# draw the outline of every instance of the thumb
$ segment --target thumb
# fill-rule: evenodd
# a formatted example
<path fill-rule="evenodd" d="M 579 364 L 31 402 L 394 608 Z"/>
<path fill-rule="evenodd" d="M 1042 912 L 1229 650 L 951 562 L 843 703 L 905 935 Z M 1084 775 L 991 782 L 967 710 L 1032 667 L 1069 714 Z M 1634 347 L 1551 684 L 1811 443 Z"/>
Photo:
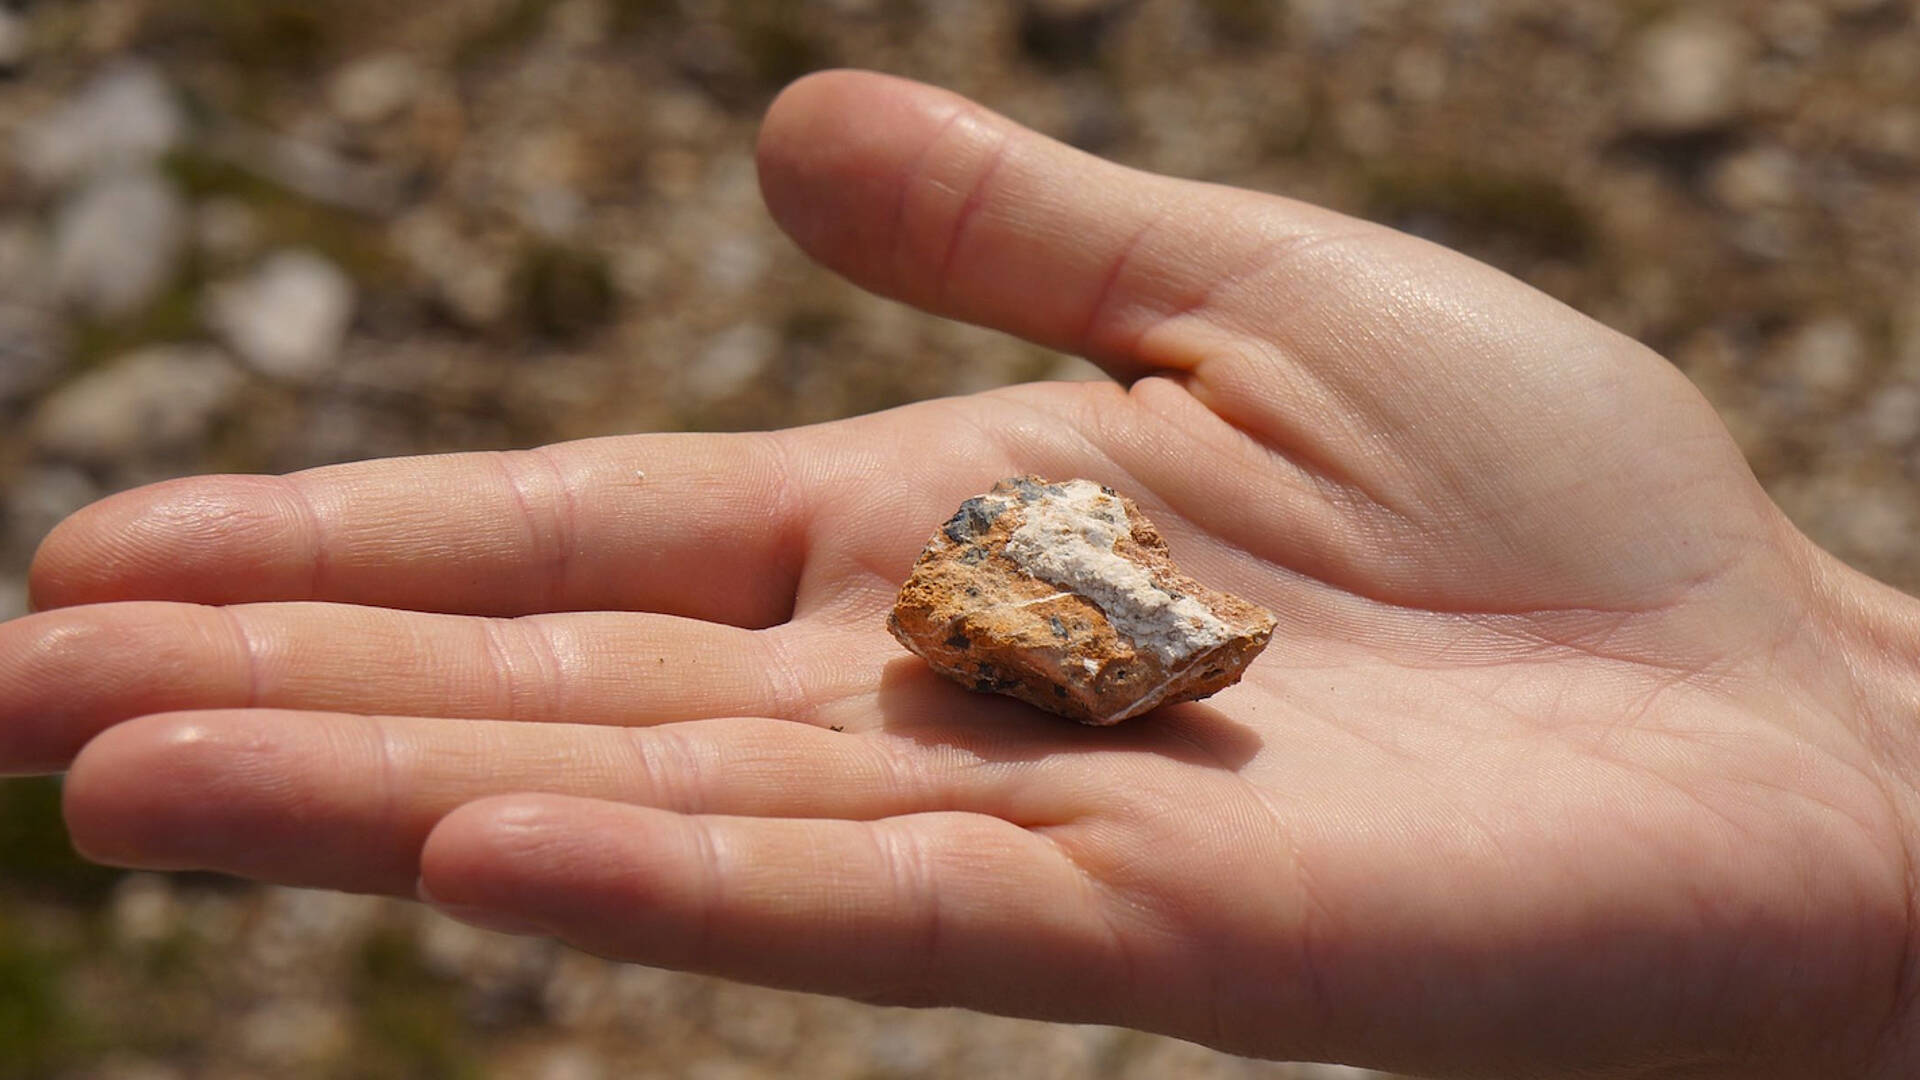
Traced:
<path fill-rule="evenodd" d="M 1336 520 L 1309 543 L 1313 576 L 1393 604 L 1480 611 L 1668 604 L 1687 583 L 1711 578 L 1735 549 L 1770 528 L 1772 515 L 1731 438 L 1686 379 L 1656 355 L 1500 272 L 1428 242 L 1286 198 L 1142 173 L 1083 154 L 943 90 L 871 73 L 840 71 L 814 75 L 791 86 L 772 104 L 759 140 L 760 181 L 771 213 L 808 253 L 861 286 L 924 308 L 1088 356 L 1122 379 L 1170 374 L 1212 411 L 1322 488 Z M 1301 527 L 1293 518 L 1254 521 L 1253 535 L 1284 535 Z"/>
<path fill-rule="evenodd" d="M 1309 206 L 1227 188 L 1173 180 L 1117 166 L 1030 131 L 957 95 L 906 80 L 864 72 L 838 71 L 813 75 L 790 86 L 769 108 L 757 154 L 764 197 L 775 219 L 811 256 L 863 287 L 936 313 L 1007 331 L 1047 346 L 1090 356 L 1121 378 L 1188 366 L 1192 357 L 1140 355 L 1141 336 L 1172 314 L 1206 306 L 1216 285 L 1288 250 L 1342 230 L 1373 227 Z"/>

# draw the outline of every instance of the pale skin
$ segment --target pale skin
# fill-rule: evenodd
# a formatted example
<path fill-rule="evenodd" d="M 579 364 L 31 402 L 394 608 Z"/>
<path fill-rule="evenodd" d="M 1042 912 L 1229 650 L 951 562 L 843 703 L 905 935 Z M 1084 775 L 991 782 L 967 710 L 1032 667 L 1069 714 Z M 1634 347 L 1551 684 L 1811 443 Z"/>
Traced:
<path fill-rule="evenodd" d="M 1411 237 L 1280 198 L 1145 175 L 1079 154 L 944 92 L 879 76 L 837 72 L 796 83 L 771 109 L 758 147 L 768 207 L 801 246 L 835 272 L 911 304 L 1093 357 L 1125 383 L 1022 386 L 780 433 L 622 436 L 519 452 L 373 462 L 270 477 L 194 477 L 122 494 L 81 512 L 49 536 L 31 571 L 37 614 L 0 626 L 0 769 L 68 772 L 65 807 L 76 845 L 98 861 L 429 898 L 469 921 L 548 934 L 615 958 L 861 998 L 1130 1025 L 1259 1056 L 1336 1060 L 1438 1075 L 1901 1077 L 1918 1071 L 1913 850 L 1920 828 L 1916 602 L 1843 568 L 1785 522 L 1700 394 L 1660 357 L 1497 272 Z M 886 635 L 883 618 L 918 549 L 960 500 L 1021 472 L 1107 482 L 1140 502 L 1186 570 L 1278 613 L 1274 642 L 1237 688 L 1109 729 L 1084 728 L 940 681 Z"/>

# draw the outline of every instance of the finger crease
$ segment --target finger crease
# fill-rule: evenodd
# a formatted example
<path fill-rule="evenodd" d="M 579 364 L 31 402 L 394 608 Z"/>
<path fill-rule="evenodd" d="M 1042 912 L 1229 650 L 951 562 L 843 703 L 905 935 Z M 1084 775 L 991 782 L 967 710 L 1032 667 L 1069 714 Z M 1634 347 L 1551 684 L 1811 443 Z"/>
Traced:
<path fill-rule="evenodd" d="M 489 618 L 480 620 L 483 644 L 487 657 L 486 669 L 494 686 L 494 704 L 490 711 L 499 718 L 510 720 L 530 720 L 521 704 L 523 680 L 516 655 L 526 650 L 516 650 L 508 641 L 510 621 Z"/>
<path fill-rule="evenodd" d="M 985 203 L 995 176 L 1010 154 L 1012 138 L 1002 131 L 986 163 L 975 180 L 955 218 L 941 262 L 936 285 L 936 301 L 946 301 L 952 278 L 952 270 L 965 237 Z"/>
<path fill-rule="evenodd" d="M 808 693 L 796 661 L 786 643 L 784 636 L 777 633 L 763 632 L 756 635 L 760 640 L 769 682 L 768 694 L 776 704 L 776 715 L 781 718 L 817 726 L 819 718 L 818 705 Z"/>
<path fill-rule="evenodd" d="M 529 694 L 535 707 L 526 714 L 544 720 L 553 720 L 568 715 L 565 694 L 568 679 L 546 620 L 539 617 L 521 617 L 509 621 L 538 671 L 539 677 L 532 682 L 536 690 Z"/>
<path fill-rule="evenodd" d="M 262 670 L 261 664 L 252 635 L 248 631 L 244 621 L 234 609 L 227 607 L 212 608 L 227 626 L 239 650 L 243 665 L 244 691 L 242 708 L 259 708 L 261 697 Z"/>
<path fill-rule="evenodd" d="M 1112 260 L 1093 298 L 1080 328 L 1073 341 L 1075 352 L 1089 356 L 1094 352 L 1092 339 L 1102 320 L 1102 316 L 1116 294 L 1118 284 L 1137 251 L 1149 235 L 1164 221 L 1171 208 L 1162 207 L 1152 218 L 1133 233 Z M 1137 334 L 1134 341 L 1127 345 L 1129 352 L 1138 339 Z"/>
<path fill-rule="evenodd" d="M 962 106 L 953 110 L 927 140 L 921 149 L 901 171 L 891 218 L 889 234 L 891 246 L 890 251 L 891 264 L 897 278 L 903 268 L 904 234 L 902 228 L 910 195 L 923 179 L 926 163 L 949 130 L 963 117 L 968 115 L 971 110 Z"/>
<path fill-rule="evenodd" d="M 874 830 L 896 892 L 895 902 L 910 908 L 917 906 L 922 912 L 917 941 L 909 954 L 922 958 L 915 980 L 908 988 L 911 1001 L 925 1000 L 936 985 L 941 963 L 939 954 L 944 936 L 944 913 L 926 847 L 907 829 L 897 828 Z"/>
<path fill-rule="evenodd" d="M 519 455 L 502 452 L 488 455 L 506 482 L 531 550 L 537 553 L 537 563 L 545 570 L 543 606 L 549 609 L 556 607 L 558 598 L 564 594 L 564 581 L 569 571 L 571 556 L 569 499 L 561 499 L 561 508 L 539 516 L 534 509 L 535 503 L 550 504 L 552 500 L 541 500 L 529 497 L 527 477 L 516 462 Z M 547 468 L 554 468 L 550 460 L 538 458 L 539 451 L 525 451 L 538 460 L 547 460 Z"/>
<path fill-rule="evenodd" d="M 281 478 L 282 486 L 289 494 L 294 506 L 301 516 L 310 541 L 308 554 L 309 578 L 306 599 L 318 599 L 325 595 L 321 590 L 330 570 L 326 539 L 321 517 L 308 492 L 299 478 L 299 473 Z"/>
<path fill-rule="evenodd" d="M 559 599 L 569 594 L 567 588 L 578 553 L 579 515 L 574 488 L 549 447 L 541 446 L 528 452 L 550 472 L 559 497 L 554 524 L 556 531 L 554 539 L 556 550 L 550 586 L 548 608 L 560 607 Z"/>
<path fill-rule="evenodd" d="M 704 789 L 696 756 L 683 738 L 669 726 L 646 728 L 626 728 L 628 741 L 637 759 L 648 789 L 643 796 L 647 804 L 685 814 L 698 814 L 707 811 L 699 793 Z"/>
<path fill-rule="evenodd" d="M 807 552 L 810 548 L 811 518 L 804 510 L 810 501 L 800 497 L 786 445 L 774 435 L 763 435 L 764 455 L 775 483 L 769 507 L 777 535 L 774 546 L 780 582 L 780 608 L 768 625 L 777 625 L 790 621 L 794 615 Z"/>

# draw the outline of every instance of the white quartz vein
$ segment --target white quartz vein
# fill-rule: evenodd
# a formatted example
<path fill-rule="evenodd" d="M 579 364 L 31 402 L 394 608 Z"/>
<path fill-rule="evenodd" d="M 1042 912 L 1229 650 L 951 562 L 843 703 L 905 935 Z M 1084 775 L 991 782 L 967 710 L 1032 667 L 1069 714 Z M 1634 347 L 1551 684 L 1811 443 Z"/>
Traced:
<path fill-rule="evenodd" d="M 1233 639 L 1230 629 L 1200 601 L 1163 589 L 1146 570 L 1115 552 L 1115 544 L 1130 532 L 1123 504 L 1091 481 L 1075 480 L 1048 489 L 1045 497 L 1023 506 L 1024 522 L 1010 534 L 1005 550 L 1007 557 L 1035 578 L 1075 592 L 1098 607 L 1117 631 L 1138 649 L 1152 653 L 1170 668 Z"/>

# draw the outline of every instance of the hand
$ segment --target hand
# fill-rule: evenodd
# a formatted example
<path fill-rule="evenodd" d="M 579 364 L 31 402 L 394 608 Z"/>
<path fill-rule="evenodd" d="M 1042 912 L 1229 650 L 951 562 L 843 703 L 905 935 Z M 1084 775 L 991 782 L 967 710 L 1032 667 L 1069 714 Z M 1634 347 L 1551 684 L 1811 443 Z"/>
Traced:
<path fill-rule="evenodd" d="M 1384 229 L 1278 198 L 1139 174 L 1071 151 L 939 90 L 841 72 L 797 83 L 772 108 L 759 147 L 765 197 L 785 229 L 831 269 L 913 304 L 1093 357 L 1130 385 L 1028 385 L 771 435 L 660 435 L 157 485 L 88 508 L 49 537 L 32 571 L 38 614 L 0 627 L 0 768 L 70 771 L 67 818 L 83 852 L 124 866 L 210 868 L 285 883 L 425 895 L 475 921 L 545 932 L 613 957 L 849 996 L 1133 1025 L 1244 1052 L 1445 1073 L 1801 1076 L 1908 1075 L 1920 1062 L 1914 1043 L 1912 603 L 1838 567 L 1783 521 L 1702 397 L 1657 356 L 1483 265 Z M 920 544 L 959 501 L 1017 472 L 1100 479 L 1137 498 L 1187 569 L 1279 613 L 1273 644 L 1238 688 L 1109 729 L 1085 729 L 940 681 L 887 637 L 883 617 Z"/>

